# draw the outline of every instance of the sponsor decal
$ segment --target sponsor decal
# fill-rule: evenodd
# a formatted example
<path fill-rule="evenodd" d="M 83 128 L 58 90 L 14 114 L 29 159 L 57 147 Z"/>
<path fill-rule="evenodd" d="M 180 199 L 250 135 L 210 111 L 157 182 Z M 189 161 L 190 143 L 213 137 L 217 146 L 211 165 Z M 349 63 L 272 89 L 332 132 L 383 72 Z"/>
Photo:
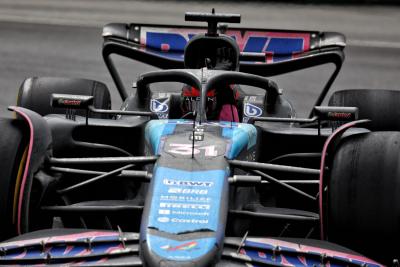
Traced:
<path fill-rule="evenodd" d="M 202 195 L 206 195 L 208 194 L 208 190 L 202 189 L 196 189 L 178 188 L 170 188 L 168 191 L 168 193 L 177 194 L 185 194 Z"/>
<path fill-rule="evenodd" d="M 85 108 L 92 104 L 93 102 L 93 96 L 80 95 L 62 94 L 53 94 L 51 100 L 51 104 L 55 107 L 64 107 Z"/>
<path fill-rule="evenodd" d="M 161 223 L 168 223 L 170 222 L 175 223 L 179 223 L 196 224 L 208 224 L 209 221 L 205 219 L 197 219 L 191 218 L 193 219 L 176 218 L 162 217 L 158 217 L 157 221 Z"/>
<path fill-rule="evenodd" d="M 161 247 L 161 249 L 169 251 L 184 250 L 190 250 L 196 247 L 199 244 L 195 241 L 190 241 L 192 242 L 187 242 L 180 245 L 174 246 L 166 245 Z"/>
<path fill-rule="evenodd" d="M 228 30 L 225 34 L 235 39 L 241 52 L 252 52 L 265 53 L 266 57 L 267 63 L 277 62 L 294 58 L 300 53 L 305 52 L 310 50 L 310 33 L 290 32 L 272 32 L 262 31 Z M 188 41 L 194 36 L 199 33 L 204 33 L 203 29 L 187 29 L 171 28 L 167 29 L 152 27 L 141 27 L 141 44 L 149 48 L 159 51 L 165 56 L 174 56 L 174 53 L 164 53 L 167 52 L 183 52 Z"/>
<path fill-rule="evenodd" d="M 196 224 L 208 224 L 209 221 L 205 219 L 192 219 L 176 218 L 172 218 L 171 221 L 173 223 L 179 223 Z"/>
<path fill-rule="evenodd" d="M 71 106 L 79 106 L 81 105 L 81 101 L 79 100 L 75 100 L 63 99 L 59 99 L 58 102 L 60 105 Z"/>
<path fill-rule="evenodd" d="M 85 255 L 97 255 L 101 254 L 105 255 L 120 251 L 124 249 L 122 245 L 119 241 L 119 232 L 109 232 L 92 231 L 66 235 L 62 235 L 49 237 L 45 237 L 1 243 L 1 248 L 9 253 L 2 256 L 2 259 L 43 259 L 42 255 L 38 253 L 37 246 L 39 245 L 46 244 L 46 252 L 54 257 L 63 257 L 67 258 L 72 257 L 77 257 Z M 87 244 L 82 244 L 80 241 L 89 240 L 93 242 L 90 250 L 88 250 Z M 107 259 L 103 257 L 102 259 L 92 259 L 91 264 L 99 263 Z M 77 241 L 77 243 L 73 245 L 61 245 L 65 242 L 70 242 Z M 82 259 L 81 264 L 87 263 Z M 96 243 L 96 241 L 104 241 L 102 242 Z"/>
<path fill-rule="evenodd" d="M 168 200 L 173 201 L 192 202 L 198 202 L 207 203 L 211 202 L 211 198 L 210 197 L 200 196 L 189 196 L 171 195 L 162 195 L 161 194 L 160 199 L 165 201 Z"/>
<path fill-rule="evenodd" d="M 207 212 L 198 212 L 182 211 L 172 211 L 172 214 L 175 215 L 193 216 L 209 216 L 209 213 Z"/>
<path fill-rule="evenodd" d="M 167 217 L 158 217 L 158 219 L 157 220 L 162 223 L 166 223 L 170 221 L 171 220 Z"/>
<path fill-rule="evenodd" d="M 160 209 L 159 212 L 160 215 L 168 215 L 172 212 L 169 210 L 168 210 Z"/>
<path fill-rule="evenodd" d="M 165 232 L 172 233 L 179 233 L 204 229 L 208 229 L 211 231 L 217 231 L 219 223 L 219 216 L 220 200 L 222 185 L 226 180 L 227 174 L 225 170 L 197 171 L 196 172 L 179 170 L 162 167 L 157 167 L 153 175 L 154 188 L 149 217 L 149 222 L 148 227 L 153 227 Z"/>
<path fill-rule="evenodd" d="M 258 117 L 262 115 L 263 111 L 261 108 L 249 103 L 245 103 L 244 108 L 244 112 L 245 116 L 250 117 Z"/>
<path fill-rule="evenodd" d="M 159 113 L 163 113 L 167 112 L 169 108 L 167 103 L 168 101 L 168 99 L 167 99 L 162 102 L 156 99 L 151 99 L 150 104 L 150 109 L 152 112 Z"/>
<path fill-rule="evenodd" d="M 324 266 L 333 266 L 337 259 L 343 261 L 343 266 L 354 264 L 362 266 L 379 267 L 379 264 L 365 257 L 358 255 L 353 255 L 345 252 L 341 252 L 323 248 L 316 247 L 267 238 L 257 239 L 250 239 L 244 243 L 253 249 L 242 249 L 239 253 L 246 255 L 252 259 L 257 260 L 268 265 L 295 266 L 314 266 L 321 265 L 321 261 L 317 257 L 318 255 L 327 259 Z M 272 253 L 265 253 L 265 252 L 273 251 L 276 247 L 280 247 L 280 253 L 276 255 Z"/>
<path fill-rule="evenodd" d="M 173 215 L 177 215 L 192 216 L 207 216 L 211 214 L 207 212 L 203 212 L 187 211 L 179 211 L 181 210 L 175 211 L 173 209 L 172 213 Z"/>
<path fill-rule="evenodd" d="M 353 114 L 352 113 L 342 112 L 329 112 L 328 115 L 329 118 L 336 119 L 343 119 L 347 120 L 352 118 Z"/>
<path fill-rule="evenodd" d="M 218 232 L 220 229 L 221 214 L 220 210 L 221 206 L 221 196 L 224 186 L 228 186 L 227 181 L 228 172 L 224 170 L 190 171 L 169 168 L 160 166 L 156 166 L 154 172 L 152 182 L 152 196 L 146 229 L 156 228 L 160 231 L 170 234 L 165 237 L 155 236 L 150 231 L 146 231 L 146 239 L 150 250 L 154 253 L 163 258 L 178 261 L 185 261 L 199 258 L 205 255 L 214 249 L 216 245 L 221 244 L 221 241 L 215 238 L 223 235 Z M 194 240 L 180 241 L 170 237 L 188 232 L 199 233 Z M 205 236 L 200 232 L 206 230 L 215 233 L 211 236 Z"/>
<path fill-rule="evenodd" d="M 171 203 L 161 202 L 160 204 L 160 208 L 168 208 L 185 209 L 204 210 L 208 210 L 210 209 L 210 205 L 208 204 L 195 204 L 177 203 Z"/>
<path fill-rule="evenodd" d="M 201 187 L 212 187 L 214 183 L 209 181 L 188 181 L 182 180 L 166 179 L 167 178 L 163 179 L 163 183 L 166 185 L 182 186 Z"/>

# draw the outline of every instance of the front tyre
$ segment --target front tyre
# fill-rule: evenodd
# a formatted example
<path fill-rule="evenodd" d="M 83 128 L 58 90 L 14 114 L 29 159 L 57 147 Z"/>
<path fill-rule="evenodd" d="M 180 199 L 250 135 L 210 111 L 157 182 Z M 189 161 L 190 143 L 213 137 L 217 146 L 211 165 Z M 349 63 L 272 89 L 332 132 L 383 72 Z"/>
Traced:
<path fill-rule="evenodd" d="M 328 240 L 345 245 L 360 252 L 375 258 L 376 260 L 388 263 L 395 258 L 400 258 L 400 251 L 397 244 L 400 237 L 400 132 L 373 132 L 365 134 L 347 137 L 338 146 L 332 162 L 330 179 L 328 183 L 327 212 L 326 219 Z"/>
<path fill-rule="evenodd" d="M 14 236 L 17 234 L 16 222 L 18 199 L 22 175 L 23 175 L 26 159 L 28 147 L 28 139 L 26 135 L 28 131 L 25 124 L 22 121 L 8 118 L 0 118 L 0 199 L 0 240 Z"/>

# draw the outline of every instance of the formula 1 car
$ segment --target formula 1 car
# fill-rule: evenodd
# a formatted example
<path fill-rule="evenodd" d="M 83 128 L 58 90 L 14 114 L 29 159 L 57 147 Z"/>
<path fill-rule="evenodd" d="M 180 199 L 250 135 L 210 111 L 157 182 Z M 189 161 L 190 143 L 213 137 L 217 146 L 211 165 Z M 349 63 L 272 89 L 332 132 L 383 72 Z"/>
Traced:
<path fill-rule="evenodd" d="M 322 104 L 344 61 L 345 37 L 340 33 L 323 32 L 229 28 L 221 23 L 239 23 L 241 15 L 213 13 L 186 13 L 186 21 L 207 21 L 208 27 L 135 24 L 109 24 L 103 28 L 103 57 L 124 102 L 120 110 L 111 109 L 110 93 L 104 83 L 82 79 L 40 77 L 28 78 L 21 85 L 17 106 L 8 107 L 17 116 L 0 120 L 0 213 L 0 265 L 125 266 L 378 266 L 382 263 L 398 266 L 399 248 L 395 245 L 400 236 L 400 170 L 399 166 L 400 154 L 399 92 L 387 90 L 344 90 L 335 92 L 323 107 Z M 290 101 L 286 99 L 278 84 L 267 77 L 303 69 L 332 62 L 336 67 L 307 118 L 298 118 Z M 114 54 L 149 64 L 162 69 L 141 74 L 130 90 L 126 89 L 112 59 Z"/>

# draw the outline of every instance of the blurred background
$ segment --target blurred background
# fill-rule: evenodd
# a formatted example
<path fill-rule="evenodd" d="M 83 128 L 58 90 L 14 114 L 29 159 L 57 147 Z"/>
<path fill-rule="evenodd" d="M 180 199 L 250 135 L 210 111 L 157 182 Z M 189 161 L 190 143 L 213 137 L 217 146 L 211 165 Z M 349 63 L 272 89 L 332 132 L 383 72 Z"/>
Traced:
<path fill-rule="evenodd" d="M 78 77 L 98 80 L 106 83 L 112 93 L 113 108 L 119 108 L 121 101 L 101 56 L 102 40 L 101 34 L 103 25 L 112 22 L 128 22 L 171 24 L 189 24 L 184 19 L 184 11 L 210 12 L 213 7 L 217 12 L 238 13 L 242 15 L 241 27 L 272 28 L 325 31 L 339 31 L 347 36 L 346 59 L 343 67 L 331 91 L 348 88 L 400 89 L 400 3 L 394 0 L 380 1 L 369 0 L 337 1 L 292 1 L 288 3 L 263 1 L 148 1 L 118 0 L 72 0 L 66 1 L 44 0 L 0 0 L 0 106 L 14 105 L 19 86 L 25 78 L 33 76 L 47 76 Z M 291 99 L 300 115 L 307 114 L 333 68 L 329 65 L 310 70 L 272 78 L 284 89 L 284 93 Z M 141 72 L 152 70 L 154 67 L 118 58 L 117 63 L 127 84 L 131 84 Z"/>

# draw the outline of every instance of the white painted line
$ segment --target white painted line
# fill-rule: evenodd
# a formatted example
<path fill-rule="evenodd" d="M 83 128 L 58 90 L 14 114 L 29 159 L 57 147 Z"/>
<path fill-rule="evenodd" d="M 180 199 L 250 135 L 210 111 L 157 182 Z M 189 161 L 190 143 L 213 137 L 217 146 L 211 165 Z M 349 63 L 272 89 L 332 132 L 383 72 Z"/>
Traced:
<path fill-rule="evenodd" d="M 70 19 L 72 18 L 61 18 L 57 19 L 44 17 L 38 18 L 40 17 L 24 17 L 17 15 L 1 14 L 0 10 L 0 22 L 12 22 L 19 23 L 38 24 L 51 25 L 62 26 L 69 26 L 92 27 L 101 27 L 108 23 L 104 21 L 100 20 L 84 20 L 76 18 Z"/>
<path fill-rule="evenodd" d="M 400 42 L 383 41 L 367 40 L 369 41 L 363 40 L 348 40 L 347 43 L 347 45 L 352 46 L 369 47 L 374 48 L 387 48 L 400 49 Z"/>

